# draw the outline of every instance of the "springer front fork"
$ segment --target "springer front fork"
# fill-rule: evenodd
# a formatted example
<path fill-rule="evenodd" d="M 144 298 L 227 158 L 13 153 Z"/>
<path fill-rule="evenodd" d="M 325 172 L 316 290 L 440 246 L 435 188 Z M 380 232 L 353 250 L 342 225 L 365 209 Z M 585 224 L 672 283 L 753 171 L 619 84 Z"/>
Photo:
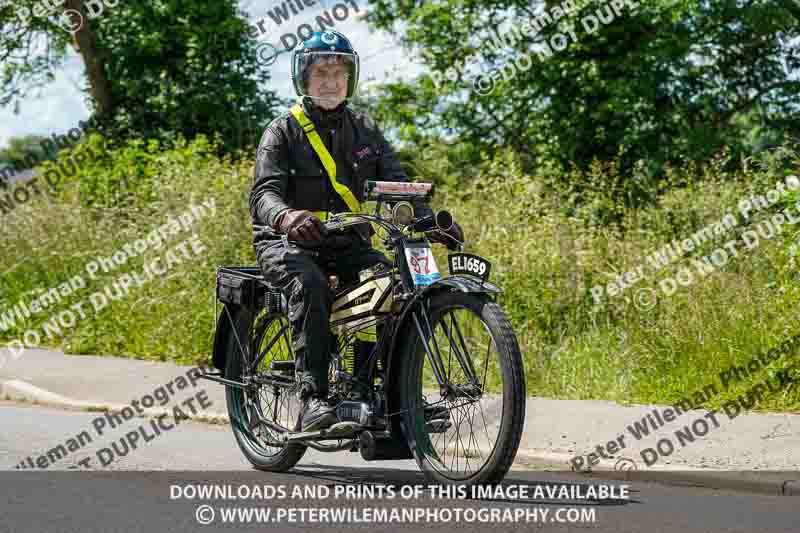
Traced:
<path fill-rule="evenodd" d="M 452 361 L 448 360 L 449 365 L 445 365 L 440 347 L 432 328 L 426 307 L 424 303 L 412 311 L 412 316 L 416 330 L 425 347 L 426 357 L 439 384 L 441 397 L 452 402 L 457 398 L 465 398 L 476 401 L 481 397 L 481 386 L 462 333 L 454 316 L 450 312 L 450 325 L 447 324 L 447 315 L 442 315 L 437 325 L 441 326 L 449 343 L 449 355 L 455 355 L 456 362 L 460 365 L 466 379 L 466 383 L 457 383 L 451 380 L 450 368 Z"/>

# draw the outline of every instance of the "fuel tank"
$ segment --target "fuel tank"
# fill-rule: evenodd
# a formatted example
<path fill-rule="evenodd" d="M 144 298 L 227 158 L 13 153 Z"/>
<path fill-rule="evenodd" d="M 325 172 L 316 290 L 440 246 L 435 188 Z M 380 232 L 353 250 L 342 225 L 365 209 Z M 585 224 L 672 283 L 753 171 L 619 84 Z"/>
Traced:
<path fill-rule="evenodd" d="M 369 268 L 359 272 L 359 280 L 357 284 L 348 286 L 334 296 L 330 319 L 331 329 L 335 334 L 340 334 L 347 330 L 357 328 L 360 324 L 374 321 L 376 315 L 386 314 L 390 312 L 392 303 L 393 279 L 391 270 Z"/>

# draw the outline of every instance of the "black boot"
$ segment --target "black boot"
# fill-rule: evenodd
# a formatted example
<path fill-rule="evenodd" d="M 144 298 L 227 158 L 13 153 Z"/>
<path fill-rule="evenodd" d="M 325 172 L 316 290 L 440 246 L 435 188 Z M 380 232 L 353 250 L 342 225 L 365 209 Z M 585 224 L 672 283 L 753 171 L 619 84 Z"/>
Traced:
<path fill-rule="evenodd" d="M 299 393 L 300 399 L 303 405 L 301 416 L 301 431 L 316 431 L 327 428 L 339 421 L 334 408 L 327 403 L 327 391 L 320 391 L 309 374 L 305 374 L 301 386 Z"/>
<path fill-rule="evenodd" d="M 334 408 L 328 404 L 325 398 L 315 394 L 306 398 L 304 402 L 301 423 L 301 431 L 316 431 L 328 428 L 339 421 Z"/>

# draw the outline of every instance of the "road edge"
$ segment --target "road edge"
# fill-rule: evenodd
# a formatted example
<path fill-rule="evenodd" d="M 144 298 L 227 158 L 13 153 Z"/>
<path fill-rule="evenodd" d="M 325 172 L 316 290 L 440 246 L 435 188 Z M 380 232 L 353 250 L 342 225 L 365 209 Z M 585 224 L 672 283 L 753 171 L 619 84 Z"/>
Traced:
<path fill-rule="evenodd" d="M 519 449 L 516 462 L 527 460 L 545 464 L 561 471 L 568 472 L 585 477 L 624 481 L 652 482 L 672 486 L 680 486 L 784 496 L 800 496 L 800 472 L 793 478 L 789 479 L 782 473 L 763 471 L 764 479 L 753 479 L 752 475 L 758 473 L 754 471 L 738 471 L 702 469 L 685 466 L 678 470 L 661 467 L 655 467 L 644 470 L 633 469 L 625 470 L 618 470 L 619 461 L 600 460 L 591 470 L 573 471 L 570 464 L 573 454 L 539 449 Z"/>
<path fill-rule="evenodd" d="M 96 402 L 71 399 L 36 386 L 21 380 L 0 381 L 0 399 L 8 399 L 12 401 L 23 401 L 45 406 L 66 407 L 86 411 L 119 413 L 126 408 L 130 409 L 130 405 L 104 402 Z M 217 425 L 230 423 L 227 415 L 210 413 L 199 414 L 185 413 L 189 420 Z M 140 418 L 153 418 L 163 415 L 173 415 L 172 410 L 163 408 L 141 408 L 142 414 L 134 414 Z"/>
<path fill-rule="evenodd" d="M 579 472 L 572 471 L 570 464 L 573 454 L 539 449 L 519 448 L 513 463 L 521 465 L 531 462 L 543 463 L 560 471 L 569 472 L 582 476 L 622 481 L 654 482 L 666 485 L 713 489 L 773 495 L 800 496 L 800 471 L 795 479 L 772 478 L 759 480 L 745 477 L 742 472 L 698 469 L 686 467 L 679 471 L 664 469 L 663 467 L 644 470 L 617 470 L 619 462 L 601 460 L 590 470 Z M 0 399 L 5 399 L 28 402 L 40 405 L 71 408 L 86 411 L 103 411 L 117 413 L 129 405 L 75 400 L 41 388 L 21 380 L 0 381 Z M 191 421 L 217 425 L 230 423 L 228 416 L 220 414 L 187 414 Z M 142 408 L 143 414 L 135 416 L 144 418 L 172 414 L 168 409 Z"/>

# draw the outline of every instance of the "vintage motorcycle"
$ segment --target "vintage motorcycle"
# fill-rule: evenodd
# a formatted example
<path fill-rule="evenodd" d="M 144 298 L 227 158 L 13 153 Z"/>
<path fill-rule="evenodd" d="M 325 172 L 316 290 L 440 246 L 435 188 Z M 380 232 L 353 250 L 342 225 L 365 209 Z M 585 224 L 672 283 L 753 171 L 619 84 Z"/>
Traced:
<path fill-rule="evenodd" d="M 440 275 L 427 235 L 450 228 L 453 219 L 446 210 L 421 219 L 414 216 L 413 202 L 429 202 L 434 189 L 431 183 L 367 181 L 364 199 L 376 202 L 375 214 L 340 213 L 325 223 L 329 234 L 366 220 L 384 230 L 383 243 L 394 267 L 364 269 L 355 281 L 338 288 L 331 264 L 326 272 L 333 300 L 329 321 L 332 341 L 329 402 L 335 407 L 340 422 L 325 430 L 299 432 L 301 409 L 286 295 L 265 281 L 257 267 L 222 267 L 218 269 L 216 295 L 223 305 L 217 316 L 212 365 L 220 372 L 208 372 L 203 377 L 225 385 L 230 424 L 241 451 L 256 469 L 281 472 L 292 469 L 309 447 L 326 452 L 359 451 L 364 460 L 415 459 L 428 481 L 441 484 L 480 485 L 499 483 L 508 471 L 519 448 L 525 414 L 526 392 L 522 358 L 515 333 L 495 297 L 502 290 L 488 280 L 492 264 L 478 256 L 458 251 L 448 255 L 449 276 Z M 357 338 L 371 331 L 374 337 L 370 354 L 356 353 Z"/>

